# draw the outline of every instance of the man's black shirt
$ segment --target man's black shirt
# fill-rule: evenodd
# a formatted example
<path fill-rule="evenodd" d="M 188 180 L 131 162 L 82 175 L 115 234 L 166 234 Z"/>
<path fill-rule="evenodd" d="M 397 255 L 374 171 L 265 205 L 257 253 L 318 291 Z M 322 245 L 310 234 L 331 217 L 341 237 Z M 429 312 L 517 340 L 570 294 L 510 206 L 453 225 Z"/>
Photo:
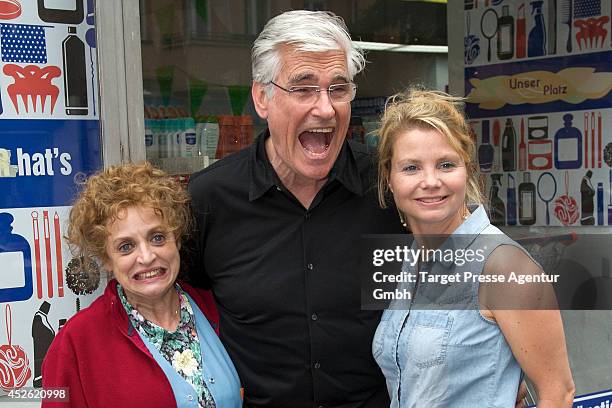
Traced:
<path fill-rule="evenodd" d="M 381 210 L 377 204 L 375 167 L 372 157 L 363 145 L 345 142 L 326 183 L 307 209 L 283 186 L 267 158 L 265 142 L 270 133 L 264 132 L 252 146 L 224 159 L 193 175 L 189 185 L 197 226 L 192 246 L 196 252 L 182 254 L 193 283 L 213 289 L 220 315 L 220 337 L 236 367 L 245 391 L 245 405 L 256 407 L 365 407 L 380 408 L 389 405 L 384 379 L 372 356 L 371 343 L 381 314 L 376 311 L 360 310 L 360 277 L 357 269 L 359 240 L 363 233 L 402 233 L 401 226 L 394 209 Z M 203 350 L 204 365 L 207 353 Z"/>

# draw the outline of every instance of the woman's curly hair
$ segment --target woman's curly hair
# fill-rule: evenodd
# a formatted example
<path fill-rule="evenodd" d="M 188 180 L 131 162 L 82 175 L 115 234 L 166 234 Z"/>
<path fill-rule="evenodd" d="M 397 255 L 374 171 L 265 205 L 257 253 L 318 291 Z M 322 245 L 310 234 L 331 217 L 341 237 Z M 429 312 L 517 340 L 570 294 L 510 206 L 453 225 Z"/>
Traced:
<path fill-rule="evenodd" d="M 108 260 L 107 249 L 108 228 L 119 216 L 122 211 L 130 207 L 151 207 L 161 218 L 178 243 L 188 234 L 192 225 L 192 218 L 189 204 L 190 198 L 185 188 L 162 171 L 147 162 L 137 164 L 130 163 L 112 166 L 93 175 L 85 182 L 84 188 L 74 203 L 70 213 L 66 238 L 73 254 L 84 261 L 95 259 L 103 263 Z"/>

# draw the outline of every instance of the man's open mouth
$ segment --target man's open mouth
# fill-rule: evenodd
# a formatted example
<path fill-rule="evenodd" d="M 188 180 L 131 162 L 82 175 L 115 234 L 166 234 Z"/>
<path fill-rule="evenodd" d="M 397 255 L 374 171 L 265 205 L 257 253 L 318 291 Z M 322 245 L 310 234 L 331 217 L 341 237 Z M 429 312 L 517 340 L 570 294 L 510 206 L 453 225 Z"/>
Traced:
<path fill-rule="evenodd" d="M 310 129 L 301 133 L 298 138 L 303 148 L 308 152 L 315 156 L 319 155 L 324 156 L 329 149 L 334 133 L 334 127 L 329 127 L 327 128 L 320 128 Z"/>

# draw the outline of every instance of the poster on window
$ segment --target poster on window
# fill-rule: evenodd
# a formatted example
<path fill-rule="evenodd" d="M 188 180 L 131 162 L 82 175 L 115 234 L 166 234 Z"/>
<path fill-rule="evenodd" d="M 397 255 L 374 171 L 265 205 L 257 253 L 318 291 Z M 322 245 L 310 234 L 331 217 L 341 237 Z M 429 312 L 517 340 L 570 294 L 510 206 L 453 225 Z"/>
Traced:
<path fill-rule="evenodd" d="M 79 310 L 87 306 L 100 294 L 105 282 L 100 282 L 100 275 L 84 274 L 77 258 L 72 257 L 64 241 L 70 207 L 82 181 L 102 166 L 98 97 L 98 81 L 93 0 L 0 0 L 0 323 L 0 388 L 4 391 L 24 387 L 42 387 L 41 364 L 50 343 L 66 321 Z"/>
<path fill-rule="evenodd" d="M 593 0 L 464 0 L 464 61 L 466 109 L 478 146 L 478 160 L 493 224 L 503 226 L 563 226 L 612 225 L 612 66 L 611 5 L 609 1 Z"/>

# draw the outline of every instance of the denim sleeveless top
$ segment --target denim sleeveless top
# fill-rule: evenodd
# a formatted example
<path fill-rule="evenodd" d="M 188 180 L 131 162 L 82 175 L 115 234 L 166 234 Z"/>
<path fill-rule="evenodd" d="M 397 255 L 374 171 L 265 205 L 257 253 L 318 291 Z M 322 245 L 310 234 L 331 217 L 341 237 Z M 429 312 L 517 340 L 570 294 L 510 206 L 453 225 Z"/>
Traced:
<path fill-rule="evenodd" d="M 439 309 L 414 307 L 413 302 L 437 289 L 421 281 L 414 295 L 415 283 L 400 284 L 413 292 L 413 301 L 405 303 L 401 310 L 391 310 L 395 305 L 384 311 L 373 341 L 373 355 L 385 376 L 392 408 L 403 408 L 424 407 L 433 408 L 514 407 L 522 372 L 498 325 L 482 316 L 478 307 L 478 283 L 459 285 L 461 293 L 454 293 L 450 290 L 453 306 Z M 491 224 L 483 207 L 478 206 L 441 248 L 451 241 L 454 249 L 482 249 L 484 261 L 470 262 L 460 266 L 452 262 L 439 262 L 421 267 L 421 271 L 446 268 L 448 274 L 465 271 L 480 274 L 491 252 L 500 245 L 520 246 Z M 401 270 L 415 273 L 416 269 L 405 262 Z"/>

